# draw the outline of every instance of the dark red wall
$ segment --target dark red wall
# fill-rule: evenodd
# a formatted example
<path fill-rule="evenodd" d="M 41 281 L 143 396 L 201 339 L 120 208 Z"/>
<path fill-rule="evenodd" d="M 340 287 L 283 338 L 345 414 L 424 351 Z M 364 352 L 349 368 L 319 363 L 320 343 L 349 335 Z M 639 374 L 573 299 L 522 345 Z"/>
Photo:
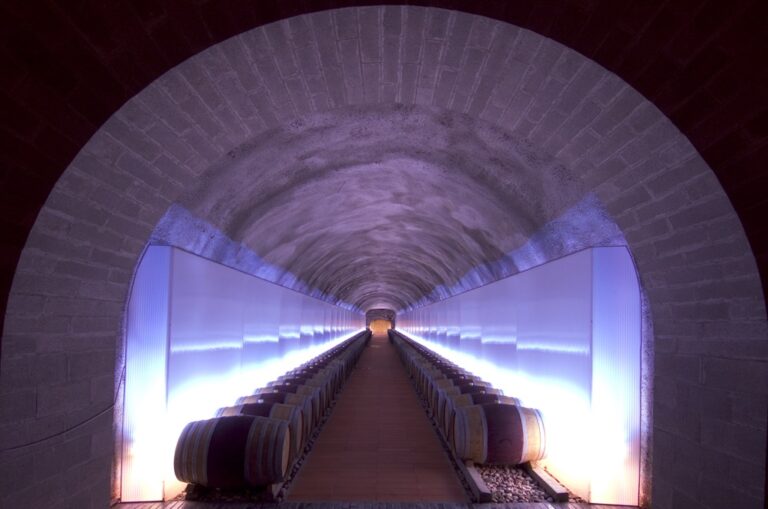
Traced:
<path fill-rule="evenodd" d="M 210 45 L 259 25 L 310 11 L 382 2 L 331 0 L 112 0 L 8 0 L 0 3 L 0 47 L 3 70 L 0 85 L 1 124 L 0 169 L 0 225 L 2 236 L 0 259 L 0 321 L 3 315 L 17 260 L 38 211 L 56 180 L 96 129 L 127 100 L 168 69 Z M 741 218 L 759 263 L 764 289 L 768 287 L 768 212 L 768 64 L 768 1 L 713 0 L 624 1 L 610 0 L 434 0 L 396 3 L 436 6 L 488 16 L 536 31 L 579 51 L 619 75 L 652 101 L 683 131 L 714 170 Z"/>

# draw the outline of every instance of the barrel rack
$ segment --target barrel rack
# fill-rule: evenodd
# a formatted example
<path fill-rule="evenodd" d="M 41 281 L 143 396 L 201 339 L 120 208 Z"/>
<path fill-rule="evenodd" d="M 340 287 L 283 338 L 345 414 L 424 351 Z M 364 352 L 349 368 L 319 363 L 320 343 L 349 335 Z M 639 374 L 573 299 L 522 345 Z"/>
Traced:
<path fill-rule="evenodd" d="M 286 385 L 308 383 L 308 386 L 325 388 L 322 392 L 318 389 L 313 397 L 313 405 L 319 394 L 324 395 L 318 406 L 319 415 L 303 441 L 303 446 L 288 465 L 281 480 L 270 484 L 251 485 L 225 489 L 238 493 L 246 492 L 248 497 L 255 495 L 259 498 L 259 502 L 280 502 L 307 456 L 329 417 L 347 377 L 354 366 L 362 350 L 371 338 L 371 331 L 363 331 L 323 354 L 269 383 L 267 387 L 254 391 L 253 395 L 240 398 L 238 402 L 254 398 L 258 399 L 260 395 Z M 177 467 L 175 458 L 174 467 L 180 480 L 188 483 L 185 493 L 192 496 L 192 500 L 200 500 L 225 488 L 218 486 L 202 485 L 196 481 L 180 477 L 179 471 L 188 472 L 183 468 L 188 465 L 182 461 Z M 319 373 L 310 369 L 312 364 L 323 359 L 330 360 L 334 367 L 332 372 L 325 369 L 321 369 L 322 379 L 311 373 Z M 228 410 L 247 407 L 249 403 L 245 402 L 238 407 L 227 407 L 219 410 L 215 419 L 225 419 L 238 418 Z M 189 439 L 185 437 L 186 429 L 177 445 L 177 455 L 183 443 L 189 443 Z M 304 378 L 294 378 L 295 374 L 303 372 Z M 337 355 L 343 362 L 333 360 Z M 212 421 L 198 421 L 203 424 Z M 331 366 L 322 362 L 321 366 Z M 191 422 L 188 426 L 197 425 Z M 320 385 L 312 382 L 322 382 Z"/>
<path fill-rule="evenodd" d="M 474 462 L 470 460 L 462 460 L 448 442 L 434 413 L 431 409 L 428 402 L 420 392 L 415 380 L 409 376 L 423 408 L 439 440 L 467 491 L 473 503 L 492 503 L 492 493 L 478 471 Z M 526 462 L 520 465 L 533 480 L 556 502 L 569 502 L 569 491 L 542 468 L 530 462 Z M 395 330 L 389 330 L 390 338 L 395 335 L 409 344 L 413 341 Z"/>

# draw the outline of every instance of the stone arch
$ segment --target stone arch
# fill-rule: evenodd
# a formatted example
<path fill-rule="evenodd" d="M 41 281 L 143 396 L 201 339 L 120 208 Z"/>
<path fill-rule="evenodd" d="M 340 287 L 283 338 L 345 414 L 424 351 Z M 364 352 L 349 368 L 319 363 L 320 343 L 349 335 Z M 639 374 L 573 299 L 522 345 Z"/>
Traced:
<path fill-rule="evenodd" d="M 764 381 L 765 369 L 756 365 L 765 359 L 765 309 L 755 262 L 740 223 L 713 173 L 681 133 L 649 102 L 611 73 L 561 45 L 531 32 L 488 19 L 449 11 L 411 7 L 376 7 L 327 11 L 296 17 L 255 29 L 210 48 L 172 69 L 123 106 L 87 143 L 58 182 L 35 223 L 19 264 L 10 297 L 3 340 L 3 412 L 14 412 L 16 419 L 2 426 L 3 448 L 11 448 L 6 465 L 36 465 L 50 456 L 68 467 L 69 474 L 51 475 L 51 484 L 91 468 L 84 482 L 102 487 L 112 453 L 109 405 L 113 402 L 114 359 L 133 267 L 148 238 L 171 205 L 202 196 L 220 205 L 220 196 L 207 194 L 200 181 L 217 182 L 215 172 L 248 154 L 270 154 L 268 135 L 296 136 L 331 112 L 359 122 L 387 115 L 442 119 L 445 127 L 469 126 L 506 133 L 529 170 L 542 161 L 554 180 L 559 169 L 595 196 L 622 232 L 635 258 L 652 308 L 656 347 L 654 429 L 655 479 L 654 506 L 671 505 L 672 488 L 661 480 L 665 468 L 686 446 L 702 457 L 725 456 L 737 468 L 762 462 L 742 441 L 764 441 L 764 420 L 742 406 L 766 398 L 743 386 Z M 703 416 L 702 403 L 727 399 L 731 415 L 712 422 Z M 421 278 L 419 290 L 437 282 L 450 287 L 462 273 Z M 545 244 L 538 252 L 546 259 L 579 245 Z M 15 447 L 52 436 L 53 451 Z M 557 211 L 548 211 L 527 235 L 558 219 Z M 760 486 L 754 482 L 741 496 L 759 498 Z M 713 434 L 727 435 L 725 450 L 712 444 Z M 230 234 L 209 210 L 202 218 Z M 70 450 L 85 448 L 93 452 L 72 461 Z M 207 241 L 193 235 L 186 240 L 205 251 Z M 22 486 L 14 496 L 30 497 L 35 488 Z M 272 192 L 295 189 L 289 179 Z M 716 487 L 739 494 L 725 480 Z M 714 482 L 702 467 L 700 482 Z M 86 419 L 87 425 L 59 435 Z M 233 241 L 248 246 L 247 236 Z M 488 263 L 496 261 L 479 257 L 473 261 Z M 596 240 L 585 233 L 584 242 Z"/>

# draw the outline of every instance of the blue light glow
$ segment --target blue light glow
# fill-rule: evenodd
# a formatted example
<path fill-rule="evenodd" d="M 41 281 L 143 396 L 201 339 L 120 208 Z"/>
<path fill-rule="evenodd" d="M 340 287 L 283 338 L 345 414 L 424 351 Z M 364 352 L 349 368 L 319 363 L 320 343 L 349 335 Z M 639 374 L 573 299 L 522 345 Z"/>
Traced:
<path fill-rule="evenodd" d="M 448 286 L 438 286 L 429 294 L 403 311 L 414 310 L 482 286 L 532 268 L 547 262 L 593 246 L 626 246 L 627 242 L 621 230 L 606 210 L 599 198 L 593 193 L 588 193 L 577 203 L 532 234 L 523 245 L 505 254 L 497 260 L 472 269 L 461 277 L 455 284 Z"/>
<path fill-rule="evenodd" d="M 173 452 L 179 434 L 188 422 L 213 417 L 218 408 L 233 405 L 239 397 L 246 395 L 359 332 L 364 324 L 364 315 L 343 309 L 174 248 L 163 246 L 149 246 L 138 268 L 129 304 L 128 317 L 121 497 L 123 501 L 169 500 L 185 487 L 175 477 L 173 470 Z M 312 336 L 309 344 L 300 344 L 302 333 Z M 316 332 L 330 329 L 332 318 L 335 324 L 332 335 Z"/>
<path fill-rule="evenodd" d="M 358 311 L 352 304 L 342 301 L 315 288 L 309 286 L 293 274 L 282 268 L 266 262 L 247 246 L 230 238 L 215 226 L 196 216 L 182 205 L 175 203 L 170 206 L 153 231 L 150 240 L 150 244 L 176 246 L 205 258 L 250 274 L 263 280 L 275 283 L 285 288 L 289 288 L 310 296 L 333 304 L 345 310 Z"/>
<path fill-rule="evenodd" d="M 546 430 L 547 457 L 542 464 L 578 495 L 594 503 L 637 505 L 638 498 L 640 418 L 640 343 L 641 331 L 639 286 L 631 258 L 625 248 L 596 248 L 583 251 L 431 305 L 398 314 L 397 327 L 420 343 L 521 401 L 522 405 L 540 409 Z"/>

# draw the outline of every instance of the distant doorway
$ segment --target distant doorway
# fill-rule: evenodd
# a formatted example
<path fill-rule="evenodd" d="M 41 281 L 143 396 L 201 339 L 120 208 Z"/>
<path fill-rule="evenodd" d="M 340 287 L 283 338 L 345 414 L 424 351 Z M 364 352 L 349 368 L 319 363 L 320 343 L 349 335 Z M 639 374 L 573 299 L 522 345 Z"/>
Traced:
<path fill-rule="evenodd" d="M 378 334 L 385 333 L 393 327 L 391 321 L 382 319 L 375 319 L 377 320 L 372 320 L 369 326 L 373 334 Z"/>

